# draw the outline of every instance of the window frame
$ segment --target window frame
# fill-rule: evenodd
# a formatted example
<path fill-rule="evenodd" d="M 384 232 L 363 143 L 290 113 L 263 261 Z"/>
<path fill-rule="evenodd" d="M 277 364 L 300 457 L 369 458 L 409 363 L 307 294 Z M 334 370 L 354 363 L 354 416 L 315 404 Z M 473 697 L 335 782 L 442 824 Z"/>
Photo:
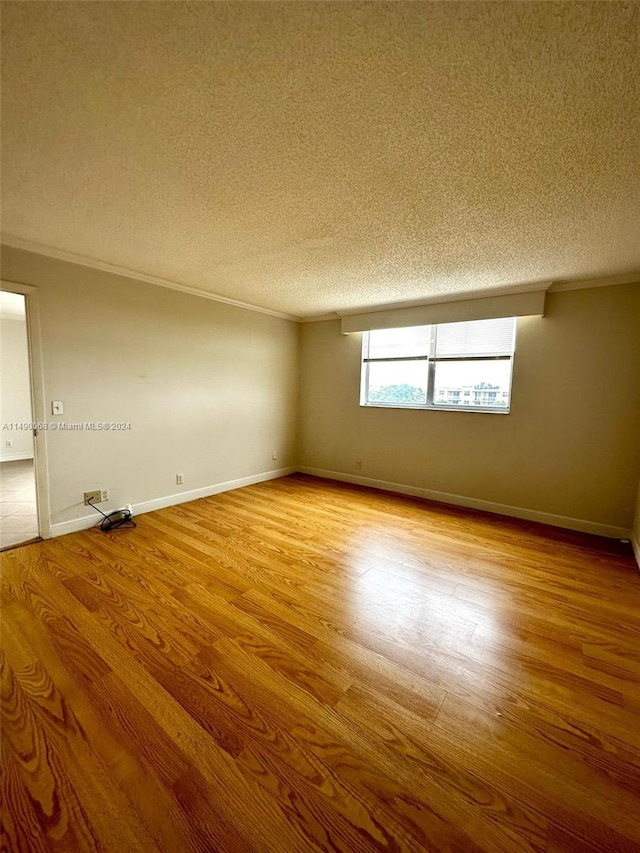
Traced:
<path fill-rule="evenodd" d="M 387 358 L 369 358 L 370 331 L 362 332 L 360 397 L 360 407 L 372 408 L 405 409 L 440 411 L 462 411 L 486 414 L 500 414 L 505 415 L 510 414 L 513 383 L 513 367 L 515 356 L 515 346 L 517 327 L 517 317 L 503 319 L 512 319 L 514 323 L 513 348 L 511 355 L 500 355 L 496 356 L 478 355 L 443 357 L 436 357 L 437 327 L 449 324 L 430 324 L 429 351 L 427 355 L 411 356 L 402 356 Z M 510 363 L 507 406 L 494 406 L 454 405 L 440 404 L 434 401 L 436 370 L 437 364 L 443 362 L 464 362 L 466 361 L 509 361 Z M 392 401 L 368 401 L 369 381 L 369 365 L 373 363 L 390 363 L 402 361 L 427 361 L 427 373 L 426 399 L 425 403 Z M 464 400 L 464 393 L 460 394 L 460 401 Z"/>

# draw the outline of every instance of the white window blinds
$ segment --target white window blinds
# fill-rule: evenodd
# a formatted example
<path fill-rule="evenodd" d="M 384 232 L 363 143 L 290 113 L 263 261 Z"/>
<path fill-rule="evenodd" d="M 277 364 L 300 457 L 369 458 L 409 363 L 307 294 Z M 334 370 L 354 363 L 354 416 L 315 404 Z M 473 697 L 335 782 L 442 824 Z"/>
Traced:
<path fill-rule="evenodd" d="M 421 357 L 426 357 L 430 354 L 431 340 L 431 326 L 420 326 L 398 329 L 386 329 L 372 331 L 369 336 L 369 347 L 368 358 L 373 359 L 387 359 Z"/>
<path fill-rule="evenodd" d="M 503 318 L 499 319 L 442 324 L 436 327 L 436 338 L 435 359 L 463 359 L 471 357 L 488 357 L 511 356 L 514 350 L 515 330 L 515 318 Z"/>

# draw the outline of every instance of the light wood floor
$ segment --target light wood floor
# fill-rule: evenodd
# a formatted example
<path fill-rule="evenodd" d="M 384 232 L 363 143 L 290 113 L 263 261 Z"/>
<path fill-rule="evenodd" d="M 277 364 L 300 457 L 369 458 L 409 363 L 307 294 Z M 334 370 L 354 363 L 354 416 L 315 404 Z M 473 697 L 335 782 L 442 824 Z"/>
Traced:
<path fill-rule="evenodd" d="M 34 461 L 31 459 L 0 462 L 0 548 L 10 547 L 16 544 L 23 543 L 38 537 L 38 529 Z"/>
<path fill-rule="evenodd" d="M 295 475 L 139 517 L 136 531 L 81 533 L 3 553 L 3 851 L 274 851 L 565 851 L 640 851 L 640 576 L 628 548 L 598 539 Z"/>

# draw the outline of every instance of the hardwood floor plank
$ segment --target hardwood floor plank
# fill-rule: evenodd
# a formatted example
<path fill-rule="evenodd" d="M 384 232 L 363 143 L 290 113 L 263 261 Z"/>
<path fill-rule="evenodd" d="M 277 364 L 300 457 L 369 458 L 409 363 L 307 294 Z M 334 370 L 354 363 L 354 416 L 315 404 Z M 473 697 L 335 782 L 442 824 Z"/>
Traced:
<path fill-rule="evenodd" d="M 224 651 L 216 650 L 207 652 L 207 662 L 212 670 L 227 672 L 242 692 L 248 707 L 256 708 L 284 732 L 292 732 L 296 748 L 283 750 L 279 759 L 304 778 L 299 784 L 307 780 L 319 787 L 321 796 L 331 795 L 335 790 L 347 792 L 346 796 L 371 804 L 369 810 L 371 819 L 381 825 L 385 836 L 392 838 L 380 849 L 404 847 L 423 849 L 438 843 L 436 849 L 473 851 L 477 849 L 470 837 L 455 826 L 448 826 L 435 809 L 387 775 L 388 765 L 381 771 L 371 764 L 370 755 L 360 753 L 350 745 L 350 737 L 344 738 L 334 734 L 326 719 L 329 709 L 323 710 L 314 704 L 314 709 L 321 717 L 321 722 L 307 718 L 295 699 L 293 706 L 283 700 L 282 692 L 273 686 L 269 671 L 261 662 L 255 661 L 256 669 L 240 656 L 227 657 Z M 379 829 L 371 834 L 371 843 L 375 849 L 375 837 L 381 833 Z M 362 744 L 361 736 L 355 731 L 352 735 Z M 274 693 L 281 699 L 274 703 Z M 327 777 L 332 780 L 328 786 Z"/>
<path fill-rule="evenodd" d="M 640 814 L 636 809 L 638 791 L 634 794 L 617 786 L 613 788 L 605 775 L 594 772 L 572 755 L 562 755 L 563 765 L 562 786 L 555 783 L 555 768 L 561 757 L 558 751 L 542 740 L 515 728 L 502 718 L 493 717 L 462 699 L 448 694 L 440 707 L 435 724 L 457 734 L 471 754 L 479 753 L 485 756 L 491 746 L 491 758 L 504 766 L 507 757 L 519 771 L 524 767 L 527 779 L 537 790 L 553 792 L 559 812 L 569 801 L 576 816 L 574 827 L 579 823 L 588 828 L 589 837 L 598 838 L 603 850 L 625 850 L 640 849 Z M 551 810 L 550 817 L 556 817 L 555 806 Z M 517 786 L 517 778 L 514 773 L 512 785 Z"/>
<path fill-rule="evenodd" d="M 103 689 L 110 673 L 92 679 L 86 692 L 76 689 L 81 685 L 87 687 L 89 681 L 82 672 L 74 685 L 70 685 L 67 675 L 73 680 L 75 674 L 73 665 L 56 644 L 55 632 L 59 619 L 47 623 L 48 631 L 24 610 L 21 614 L 21 622 L 33 650 L 48 672 L 54 672 L 59 690 L 73 708 L 83 739 L 91 741 L 95 755 L 140 817 L 149 835 L 161 849 L 180 849 L 187 844 L 187 839 L 179 829 L 182 815 L 174 813 L 174 804 L 162 784 L 156 784 L 144 770 L 144 756 L 153 755 L 155 766 L 164 763 L 159 743 L 145 744 L 146 730 L 138 736 L 134 749 L 127 749 L 121 738 L 114 738 L 114 730 L 118 730 L 118 716 L 113 713 L 115 693 L 112 680 L 107 690 Z M 137 711 L 129 700 L 127 704 L 127 714 Z M 186 762 L 179 771 L 184 772 L 187 766 Z M 106 786 L 103 793 L 108 794 Z"/>
<path fill-rule="evenodd" d="M 384 816 L 380 819 L 380 809 L 376 809 L 370 801 L 358 801 L 338 778 L 317 762 L 312 763 L 308 755 L 293 768 L 290 761 L 285 763 L 263 746 L 254 744 L 241 754 L 238 761 L 245 773 L 255 779 L 279 801 L 287 802 L 296 814 L 296 821 L 302 826 L 306 837 L 324 850 L 367 853 L 376 849 L 391 849 L 399 851 L 418 851 L 423 849 L 422 845 Z M 301 766 L 310 765 L 314 778 L 310 783 L 301 772 Z"/>
<path fill-rule="evenodd" d="M 266 610 L 256 607 L 247 611 L 239 598 L 230 603 L 211 594 L 205 589 L 191 586 L 186 590 L 176 591 L 175 595 L 182 604 L 203 615 L 203 619 L 216 625 L 217 629 L 223 631 L 225 636 L 236 640 L 242 648 L 265 660 L 275 671 L 280 673 L 325 704 L 334 704 L 351 683 L 349 674 L 310 655 L 307 651 L 313 643 L 313 638 L 306 633 L 293 630 L 288 623 Z"/>
<path fill-rule="evenodd" d="M 508 834 L 507 849 L 510 844 L 514 850 L 545 850 L 548 824 L 541 814 L 529 807 L 526 801 L 514 798 L 511 787 L 497 788 L 492 780 L 488 781 L 475 771 L 472 764 L 459 755 L 454 756 L 449 747 L 445 748 L 430 736 L 432 729 L 425 724 L 424 719 L 405 709 L 392 700 L 384 699 L 370 687 L 358 686 L 349 690 L 338 704 L 337 710 L 369 732 L 372 737 L 386 744 L 429 777 L 457 796 L 461 795 L 464 801 L 471 804 Z"/>
<path fill-rule="evenodd" d="M 2 741 L 12 757 L 35 808 L 37 820 L 48 847 L 59 850 L 100 850 L 102 837 L 111 837 L 113 844 L 132 851 L 157 850 L 156 844 L 116 782 L 106 771 L 96 752 L 87 745 L 81 715 L 76 710 L 81 703 L 64 672 L 56 668 L 56 678 L 52 677 L 54 666 L 45 667 L 26 639 L 15 631 L 7 631 L 2 641 L 6 655 L 2 697 L 3 719 Z M 4 612 L 3 619 L 11 622 L 15 615 Z"/>
<path fill-rule="evenodd" d="M 640 578 L 629 550 L 615 542 L 405 497 L 295 475 L 141 516 L 136 529 L 106 533 L 94 529 L 2 553 L 3 642 L 2 677 L 3 812 L 2 852 L 118 850 L 172 853 L 302 853 L 308 851 L 458 851 L 462 853 L 640 853 Z"/>
<path fill-rule="evenodd" d="M 202 776 L 207 793 L 203 800 L 220 805 L 223 819 L 234 826 L 238 815 L 243 814 L 247 803 L 251 803 L 251 812 L 255 820 L 251 822 L 242 821 L 241 828 L 249 839 L 252 849 L 268 851 L 278 849 L 299 850 L 302 842 L 297 826 L 272 797 L 262 795 L 260 787 L 255 785 L 238 770 L 225 751 L 217 749 L 213 741 L 208 741 L 206 734 L 193 717 L 161 687 L 134 656 L 121 653 L 120 643 L 103 623 L 96 620 L 62 585 L 57 592 L 57 597 L 78 628 L 103 655 L 138 702 L 145 707 L 172 740 L 187 755 L 190 767 L 185 776 Z M 209 813 L 215 829 L 217 819 L 213 808 Z M 190 791 L 194 787 L 192 780 L 186 784 Z M 185 818 L 191 822 L 191 815 L 185 810 Z M 307 849 L 319 849 L 307 844 Z M 210 845 L 205 850 L 217 849 Z M 177 793 L 182 789 L 182 782 L 178 787 Z"/>
<path fill-rule="evenodd" d="M 396 806 L 412 800 L 423 805 L 429 804 L 430 817 L 452 828 L 461 829 L 468 835 L 464 842 L 467 846 L 478 833 L 491 839 L 494 851 L 514 849 L 512 843 L 503 838 L 501 831 L 495 832 L 464 799 L 424 774 L 407 765 L 400 753 L 382 747 L 380 743 L 372 750 L 359 725 L 352 725 L 341 715 L 330 708 L 320 705 L 299 688 L 272 671 L 264 662 L 245 652 L 235 641 L 222 640 L 215 643 L 215 649 L 206 651 L 206 661 L 212 669 L 218 671 L 223 667 L 233 673 L 233 679 L 239 683 L 248 676 L 255 685 L 259 685 L 259 696 L 253 689 L 251 703 L 260 706 L 268 702 L 271 709 L 275 708 L 275 694 L 280 698 L 275 712 L 282 727 L 289 728 L 319 759 L 337 772 L 348 770 L 350 780 L 367 777 L 381 805 L 389 796 Z M 427 813 L 420 812 L 407 827 L 424 844 L 426 840 L 423 823 Z M 446 844 L 454 843 L 456 834 L 450 831 Z M 385 777 L 390 767 L 394 768 L 392 781 Z M 245 679 L 245 691 L 251 689 Z M 530 849 L 526 844 L 517 849 Z"/>
<path fill-rule="evenodd" d="M 184 588 L 174 591 L 173 595 L 184 606 L 202 614 L 204 618 L 210 619 L 222 635 L 234 637 L 244 633 L 255 636 L 262 636 L 274 642 L 284 642 L 299 650 L 307 649 L 313 642 L 313 636 L 308 632 L 295 626 L 270 610 L 257 607 L 246 607 L 244 597 L 236 596 L 231 602 L 227 602 L 209 589 L 199 584 L 190 584 Z"/>

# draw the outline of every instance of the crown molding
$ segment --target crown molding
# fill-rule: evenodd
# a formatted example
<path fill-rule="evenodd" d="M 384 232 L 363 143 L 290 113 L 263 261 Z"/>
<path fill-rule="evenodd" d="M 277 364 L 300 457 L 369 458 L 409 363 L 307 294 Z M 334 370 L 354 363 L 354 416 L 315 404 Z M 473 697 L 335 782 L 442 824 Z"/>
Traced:
<path fill-rule="evenodd" d="M 0 237 L 0 244 L 59 260 L 152 284 L 186 293 L 229 305 L 295 322 L 300 322 L 298 317 L 237 300 L 197 288 L 116 265 L 94 258 L 26 240 L 10 234 L 2 233 Z"/>
<path fill-rule="evenodd" d="M 637 271 L 629 273 L 590 279 L 561 280 L 553 282 L 550 288 L 550 292 L 559 292 L 602 287 L 628 284 L 633 283 L 640 283 L 640 271 Z"/>
<path fill-rule="evenodd" d="M 334 313 L 319 315 L 314 315 L 306 317 L 302 317 L 298 318 L 298 322 L 302 324 L 316 322 L 330 321 L 334 321 L 339 320 L 341 315 L 337 312 L 332 312 Z"/>

